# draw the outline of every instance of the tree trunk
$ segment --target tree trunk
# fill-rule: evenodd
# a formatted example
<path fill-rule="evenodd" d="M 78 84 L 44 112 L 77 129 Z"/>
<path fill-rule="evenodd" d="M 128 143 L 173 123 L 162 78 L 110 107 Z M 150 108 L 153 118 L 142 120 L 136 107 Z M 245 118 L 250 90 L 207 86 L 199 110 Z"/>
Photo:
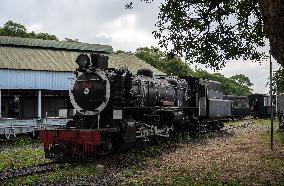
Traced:
<path fill-rule="evenodd" d="M 263 17 L 264 23 L 264 31 L 269 39 L 270 42 L 271 52 L 273 56 L 277 61 L 279 63 L 284 67 L 284 1 L 282 0 L 258 0 L 258 2 L 260 6 Z"/>

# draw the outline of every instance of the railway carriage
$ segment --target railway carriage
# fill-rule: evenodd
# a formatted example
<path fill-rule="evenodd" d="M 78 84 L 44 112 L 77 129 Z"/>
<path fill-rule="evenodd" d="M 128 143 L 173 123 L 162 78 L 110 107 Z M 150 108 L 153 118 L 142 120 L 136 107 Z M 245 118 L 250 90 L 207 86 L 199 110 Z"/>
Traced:
<path fill-rule="evenodd" d="M 231 117 L 229 118 L 236 119 L 241 119 L 245 117 L 250 116 L 251 108 L 250 110 L 249 104 L 249 100 L 247 96 L 239 96 L 227 95 L 223 98 L 231 101 Z"/>
<path fill-rule="evenodd" d="M 276 108 L 274 102 L 271 108 L 270 104 L 270 100 L 271 102 L 270 96 L 269 96 L 265 94 L 252 94 L 248 96 L 249 100 L 249 105 L 251 109 L 251 115 L 255 118 L 269 118 L 272 111 L 275 115 L 276 113 Z M 274 101 L 274 99 L 271 100 Z"/>
<path fill-rule="evenodd" d="M 71 120 L 70 118 L 47 117 L 46 118 L 38 119 L 39 118 L 27 119 L 7 118 L 0 118 L 0 138 L 7 139 L 15 138 L 19 135 L 28 135 L 33 138 L 38 136 L 38 130 L 43 129 L 52 129 L 66 126 L 67 122 Z"/>

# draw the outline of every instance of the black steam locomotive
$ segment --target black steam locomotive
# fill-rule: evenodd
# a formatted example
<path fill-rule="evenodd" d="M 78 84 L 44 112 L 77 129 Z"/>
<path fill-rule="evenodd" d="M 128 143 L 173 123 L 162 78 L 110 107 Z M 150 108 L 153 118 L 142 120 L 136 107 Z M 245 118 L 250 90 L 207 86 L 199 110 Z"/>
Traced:
<path fill-rule="evenodd" d="M 98 153 L 107 153 L 117 150 L 127 149 L 137 141 L 154 141 L 158 142 L 171 137 L 177 131 L 183 130 L 196 131 L 218 130 L 223 127 L 222 120 L 231 114 L 231 102 L 228 100 L 223 100 L 223 94 L 219 92 L 217 83 L 211 82 L 206 82 L 190 76 L 186 77 L 155 76 L 151 70 L 147 69 L 139 69 L 136 75 L 131 74 L 126 68 L 118 69 L 108 68 L 108 57 L 98 54 L 80 54 L 76 61 L 79 67 L 75 72 L 76 77 L 72 86 L 69 92 L 71 102 L 78 114 L 63 128 L 52 130 L 40 130 L 40 139 L 44 146 L 45 153 L 47 158 L 60 160 L 67 159 L 71 160 L 91 158 Z"/>

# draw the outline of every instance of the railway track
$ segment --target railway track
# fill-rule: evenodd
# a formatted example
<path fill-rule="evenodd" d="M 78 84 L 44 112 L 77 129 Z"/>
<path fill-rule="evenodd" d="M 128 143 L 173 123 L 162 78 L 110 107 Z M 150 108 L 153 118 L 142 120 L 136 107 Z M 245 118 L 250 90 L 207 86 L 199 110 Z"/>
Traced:
<path fill-rule="evenodd" d="M 25 167 L 17 169 L 10 169 L 0 172 L 0 182 L 3 181 L 13 178 L 16 178 L 31 175 L 36 173 L 37 174 L 38 174 L 54 170 L 64 166 L 65 165 L 59 162 L 48 162 L 50 163 L 45 163 L 32 166 Z"/>

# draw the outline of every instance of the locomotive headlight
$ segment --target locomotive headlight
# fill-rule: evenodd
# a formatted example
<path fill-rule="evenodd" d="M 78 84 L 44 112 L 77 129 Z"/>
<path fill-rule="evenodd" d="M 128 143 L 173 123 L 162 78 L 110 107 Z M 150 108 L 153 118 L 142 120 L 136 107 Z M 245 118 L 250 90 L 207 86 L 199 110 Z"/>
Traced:
<path fill-rule="evenodd" d="M 77 57 L 76 62 L 79 66 L 79 68 L 88 68 L 90 64 L 90 57 L 86 54 L 81 54 Z"/>

